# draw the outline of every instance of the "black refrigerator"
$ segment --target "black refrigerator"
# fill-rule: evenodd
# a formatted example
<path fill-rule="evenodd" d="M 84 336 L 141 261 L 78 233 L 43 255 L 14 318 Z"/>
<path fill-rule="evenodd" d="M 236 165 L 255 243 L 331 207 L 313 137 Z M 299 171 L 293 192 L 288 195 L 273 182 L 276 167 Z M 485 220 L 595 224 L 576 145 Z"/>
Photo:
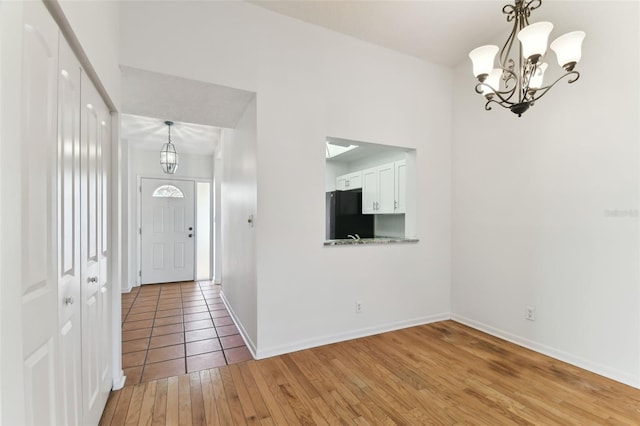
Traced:
<path fill-rule="evenodd" d="M 374 215 L 369 215 L 362 214 L 362 193 L 361 189 L 345 191 L 334 191 L 326 193 L 326 240 L 341 239 L 347 239 L 349 235 L 353 235 L 358 234 L 360 238 L 373 238 L 374 234 Z"/>

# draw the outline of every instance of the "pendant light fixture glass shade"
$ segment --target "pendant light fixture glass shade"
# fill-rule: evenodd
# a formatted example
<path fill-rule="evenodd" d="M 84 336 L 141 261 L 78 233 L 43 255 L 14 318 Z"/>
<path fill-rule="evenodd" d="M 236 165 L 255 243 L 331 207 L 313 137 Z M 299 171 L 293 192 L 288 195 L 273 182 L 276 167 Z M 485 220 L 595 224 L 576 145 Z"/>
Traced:
<path fill-rule="evenodd" d="M 550 47 L 555 52 L 558 62 L 558 64 L 566 70 L 572 70 L 574 66 L 578 63 L 581 58 L 581 50 L 582 42 L 585 37 L 585 33 L 582 31 L 575 31 L 563 35 L 559 37 L 551 43 Z"/>
<path fill-rule="evenodd" d="M 164 172 L 168 174 L 174 174 L 178 167 L 179 161 L 179 157 L 171 140 L 171 127 L 174 123 L 170 121 L 165 121 L 165 123 L 168 127 L 168 142 L 163 145 L 160 154 L 160 164 Z"/>
<path fill-rule="evenodd" d="M 541 56 L 542 57 L 546 53 L 548 40 L 550 34 L 553 28 L 553 24 L 549 22 L 539 22 L 527 26 L 518 32 L 517 36 L 522 45 L 522 54 L 524 58 L 535 64 Z"/>
<path fill-rule="evenodd" d="M 482 93 L 485 97 L 490 97 L 497 91 L 499 91 L 500 85 L 500 79 L 502 75 L 502 70 L 495 67 L 488 75 L 484 82 L 484 84 L 481 89 Z"/>
<path fill-rule="evenodd" d="M 472 61 L 473 67 L 473 72 L 475 77 L 479 78 L 488 76 L 492 71 L 494 67 L 494 59 L 499 50 L 498 46 L 492 45 L 486 45 L 477 48 L 470 52 L 469 56 Z"/>

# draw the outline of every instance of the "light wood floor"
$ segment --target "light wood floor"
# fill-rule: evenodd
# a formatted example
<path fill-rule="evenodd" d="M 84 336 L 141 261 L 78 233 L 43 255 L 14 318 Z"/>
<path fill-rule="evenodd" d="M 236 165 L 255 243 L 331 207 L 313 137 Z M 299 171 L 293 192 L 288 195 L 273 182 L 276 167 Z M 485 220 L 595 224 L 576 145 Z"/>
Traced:
<path fill-rule="evenodd" d="M 101 421 L 103 425 L 142 424 L 193 425 L 206 424 L 234 425 L 363 424 L 445 425 L 452 424 L 495 425 L 509 424 L 562 425 L 640 424 L 640 391 L 474 330 L 452 321 L 444 321 L 257 361 L 250 361 L 123 388 L 112 393 Z"/>

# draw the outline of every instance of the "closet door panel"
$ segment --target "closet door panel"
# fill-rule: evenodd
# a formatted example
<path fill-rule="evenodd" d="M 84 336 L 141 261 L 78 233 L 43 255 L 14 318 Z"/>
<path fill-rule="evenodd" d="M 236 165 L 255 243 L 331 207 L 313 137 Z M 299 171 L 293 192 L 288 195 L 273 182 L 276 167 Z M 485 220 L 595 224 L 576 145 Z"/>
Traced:
<path fill-rule="evenodd" d="M 21 157 L 14 160 L 20 161 L 22 170 L 21 209 L 24 213 L 21 226 L 22 242 L 22 280 L 21 284 L 23 372 L 24 381 L 26 424 L 56 424 L 56 359 L 58 304 L 56 261 L 56 185 L 55 164 L 57 115 L 58 33 L 57 26 L 41 2 L 24 2 L 23 8 L 21 106 L 21 119 L 22 139 L 14 142 L 21 145 Z"/>
<path fill-rule="evenodd" d="M 109 239 L 108 234 L 110 230 L 109 223 L 110 195 L 109 178 L 111 151 L 111 117 L 106 105 L 102 103 L 99 109 L 100 129 L 100 223 L 99 253 L 100 275 L 100 290 L 101 310 L 100 314 L 101 330 L 100 355 L 100 378 L 102 391 L 107 390 L 107 398 L 111 386 L 111 316 L 111 297 L 110 293 L 111 279 L 109 272 L 108 254 Z"/>
<path fill-rule="evenodd" d="M 107 308 L 102 300 L 105 295 L 105 277 L 101 277 L 102 249 L 101 245 L 102 171 L 102 145 L 104 136 L 105 116 L 106 106 L 87 77 L 83 73 L 81 87 L 81 208 L 81 273 L 83 392 L 84 422 L 88 424 L 97 424 L 107 399 L 110 387 L 104 380 L 105 372 L 105 358 L 109 355 L 103 346 L 109 337 L 103 335 L 105 327 L 103 323 Z"/>
<path fill-rule="evenodd" d="M 67 42 L 61 36 L 60 41 L 58 84 L 58 185 L 57 197 L 58 207 L 58 248 L 59 340 L 60 363 L 59 368 L 59 424 L 72 425 L 81 424 L 82 406 L 81 324 L 80 273 L 80 121 L 80 103 L 81 67 Z"/>

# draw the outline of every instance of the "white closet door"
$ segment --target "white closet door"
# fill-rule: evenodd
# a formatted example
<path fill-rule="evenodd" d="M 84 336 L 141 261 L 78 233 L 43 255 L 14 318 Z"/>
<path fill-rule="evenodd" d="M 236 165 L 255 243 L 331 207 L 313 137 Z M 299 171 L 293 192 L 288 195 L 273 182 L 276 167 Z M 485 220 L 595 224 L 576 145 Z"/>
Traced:
<path fill-rule="evenodd" d="M 104 299 L 109 297 L 106 291 L 105 277 L 100 275 L 103 262 L 102 231 L 102 169 L 102 142 L 107 124 L 108 111 L 98 93 L 84 73 L 81 85 L 81 209 L 80 219 L 81 258 L 82 342 L 82 363 L 84 424 L 97 424 L 108 397 L 109 387 L 105 385 L 105 364 L 108 348 L 102 347 L 109 339 L 109 335 L 103 335 L 107 326 L 103 323 L 106 314 L 105 309 L 110 304 Z"/>
<path fill-rule="evenodd" d="M 58 150 L 57 154 L 58 168 L 57 190 L 58 218 L 58 281 L 59 307 L 58 311 L 59 345 L 58 391 L 59 403 L 58 424 L 71 425 L 81 424 L 82 408 L 81 315 L 80 232 L 80 101 L 81 67 L 65 40 L 61 36 L 60 41 L 58 96 Z"/>
<path fill-rule="evenodd" d="M 104 400 L 103 407 L 106 403 L 111 387 L 112 380 L 111 367 L 111 328 L 112 298 L 110 293 L 111 285 L 111 277 L 109 273 L 108 257 L 110 240 L 108 236 L 110 231 L 109 221 L 110 197 L 110 191 L 109 182 L 111 162 L 111 118 L 110 113 L 105 104 L 101 103 L 102 107 L 99 109 L 100 127 L 99 155 L 100 175 L 100 241 L 99 258 L 100 272 L 99 276 L 100 288 L 100 301 L 101 305 L 100 316 L 101 329 L 100 356 L 99 360 L 101 393 Z"/>
<path fill-rule="evenodd" d="M 55 163 L 57 117 L 56 113 L 58 74 L 58 28 L 41 2 L 24 2 L 22 66 L 22 128 L 23 136 L 21 149 L 22 157 L 14 159 L 21 162 L 22 176 L 22 209 L 24 213 L 21 232 L 22 236 L 22 307 L 23 365 L 26 424 L 56 424 L 56 343 L 58 308 L 56 260 L 56 182 Z"/>

